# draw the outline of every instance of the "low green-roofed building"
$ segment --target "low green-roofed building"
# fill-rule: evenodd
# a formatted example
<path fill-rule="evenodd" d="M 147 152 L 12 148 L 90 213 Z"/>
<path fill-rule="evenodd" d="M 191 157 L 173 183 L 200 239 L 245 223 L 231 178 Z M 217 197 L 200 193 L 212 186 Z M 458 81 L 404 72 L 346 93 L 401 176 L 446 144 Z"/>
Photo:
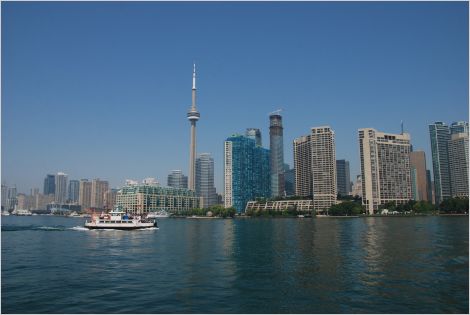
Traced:
<path fill-rule="evenodd" d="M 201 203 L 201 198 L 197 196 L 195 192 L 187 189 L 166 187 L 162 187 L 155 185 L 143 185 L 128 185 L 119 190 L 116 197 L 116 205 L 120 207 L 124 210 L 130 213 L 139 213 L 139 214 L 164 210 L 168 212 L 176 214 L 196 208 L 199 208 Z"/>

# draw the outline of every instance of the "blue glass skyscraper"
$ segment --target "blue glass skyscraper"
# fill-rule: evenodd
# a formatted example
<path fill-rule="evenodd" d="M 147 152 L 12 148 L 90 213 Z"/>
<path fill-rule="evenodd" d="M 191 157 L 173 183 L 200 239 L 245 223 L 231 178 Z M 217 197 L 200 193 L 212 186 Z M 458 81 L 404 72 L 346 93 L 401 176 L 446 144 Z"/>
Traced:
<path fill-rule="evenodd" d="M 48 174 L 44 180 L 44 187 L 43 191 L 44 195 L 55 194 L 55 175 L 49 174 Z"/>
<path fill-rule="evenodd" d="M 444 199 L 451 197 L 452 191 L 450 173 L 448 146 L 450 138 L 450 131 L 448 126 L 442 122 L 435 122 L 434 124 L 430 124 L 429 126 L 431 145 L 434 178 L 435 198 L 435 202 L 439 205 Z"/>
<path fill-rule="evenodd" d="M 270 154 L 269 150 L 256 145 L 255 140 L 241 135 L 235 135 L 226 139 L 224 146 L 224 181 L 225 199 L 224 201 L 225 207 L 234 207 L 240 213 L 244 211 L 248 201 L 261 197 L 267 198 L 271 195 L 270 172 Z"/>

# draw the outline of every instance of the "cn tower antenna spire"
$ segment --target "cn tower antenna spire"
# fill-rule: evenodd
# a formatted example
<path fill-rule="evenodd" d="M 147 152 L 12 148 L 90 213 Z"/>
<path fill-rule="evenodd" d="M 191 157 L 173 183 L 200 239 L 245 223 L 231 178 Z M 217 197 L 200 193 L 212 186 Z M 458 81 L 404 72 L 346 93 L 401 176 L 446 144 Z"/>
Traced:
<path fill-rule="evenodd" d="M 193 84 L 192 89 L 195 90 L 196 88 L 196 66 L 194 62 L 193 67 Z"/>

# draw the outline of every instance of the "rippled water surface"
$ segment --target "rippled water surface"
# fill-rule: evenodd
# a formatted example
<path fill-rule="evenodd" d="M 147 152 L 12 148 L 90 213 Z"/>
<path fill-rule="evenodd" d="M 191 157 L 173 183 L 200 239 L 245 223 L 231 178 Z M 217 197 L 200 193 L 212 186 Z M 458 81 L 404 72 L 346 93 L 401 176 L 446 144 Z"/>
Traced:
<path fill-rule="evenodd" d="M 2 259 L 1 290 L 1 313 L 468 313 L 469 280 L 468 275 L 468 217 L 367 218 L 265 219 L 204 220 L 167 218 L 159 220 L 159 229 L 132 231 L 89 231 L 81 228 L 85 219 L 44 216 L 24 217 L 2 217 L 1 248 Z"/>

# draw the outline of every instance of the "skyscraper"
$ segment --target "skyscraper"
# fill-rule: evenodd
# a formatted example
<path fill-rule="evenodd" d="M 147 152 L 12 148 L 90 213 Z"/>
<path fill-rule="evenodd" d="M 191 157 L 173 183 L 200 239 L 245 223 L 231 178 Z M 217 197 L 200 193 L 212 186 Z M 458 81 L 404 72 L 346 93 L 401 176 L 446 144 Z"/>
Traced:
<path fill-rule="evenodd" d="M 270 131 L 270 161 L 271 183 L 271 192 L 273 197 L 280 196 L 284 196 L 285 192 L 284 183 L 284 167 L 283 144 L 283 135 L 282 116 L 275 112 L 269 116 L 270 122 L 269 133 Z"/>
<path fill-rule="evenodd" d="M 93 179 L 92 181 L 91 196 L 91 207 L 99 208 L 103 208 L 104 206 L 104 194 L 108 191 L 109 187 L 108 181 L 104 181 L 99 179 Z"/>
<path fill-rule="evenodd" d="M 67 174 L 60 172 L 55 176 L 55 202 L 59 204 L 62 204 L 66 202 L 67 196 Z"/>
<path fill-rule="evenodd" d="M 187 114 L 187 117 L 191 124 L 190 152 L 189 171 L 189 190 L 195 190 L 195 167 L 196 145 L 196 122 L 200 119 L 200 114 L 196 108 L 196 74 L 195 65 L 194 63 L 193 74 L 192 97 L 192 105 L 190 109 Z"/>
<path fill-rule="evenodd" d="M 202 153 L 197 156 L 196 162 L 196 192 L 198 196 L 203 198 L 201 207 L 206 208 L 216 204 L 217 200 L 216 190 L 214 186 L 214 161 L 210 154 L 211 153 Z"/>
<path fill-rule="evenodd" d="M 289 170 L 285 170 L 284 174 L 285 188 L 286 196 L 294 196 L 295 194 L 295 169 L 287 169 Z"/>
<path fill-rule="evenodd" d="M 328 126 L 312 127 L 310 135 L 300 137 L 294 140 L 294 155 L 296 194 L 300 196 L 313 198 L 315 211 L 327 211 L 331 205 L 336 203 L 337 194 L 336 179 L 336 160 L 334 131 Z"/>
<path fill-rule="evenodd" d="M 167 179 L 167 185 L 168 187 L 189 189 L 188 188 L 188 177 L 184 175 L 183 174 L 181 170 L 172 170 Z"/>
<path fill-rule="evenodd" d="M 410 150 L 410 137 L 408 133 L 398 134 L 392 134 L 380 132 L 371 128 L 359 129 L 359 140 L 361 167 L 362 185 L 363 196 L 362 199 L 362 204 L 366 207 L 366 211 L 370 214 L 378 211 L 380 205 L 390 202 L 397 204 L 403 204 L 407 202 L 412 198 L 411 187 Z"/>
<path fill-rule="evenodd" d="M 297 196 L 308 197 L 313 198 L 312 170 L 312 158 L 311 139 L 311 135 L 303 136 L 293 140 L 294 154 L 295 184 L 295 190 Z"/>
<path fill-rule="evenodd" d="M 467 127 L 467 132 L 461 132 L 452 134 L 449 145 L 449 155 L 450 169 L 452 192 L 452 196 L 459 197 L 468 197 L 469 195 L 468 175 L 469 167 L 469 142 L 468 125 Z"/>
<path fill-rule="evenodd" d="M 352 196 L 358 196 L 362 198 L 362 179 L 361 175 L 357 175 L 356 177 L 356 181 L 353 185 L 352 190 Z"/>
<path fill-rule="evenodd" d="M 108 189 L 108 190 L 104 195 L 104 208 L 107 209 L 114 209 L 116 202 L 116 198 L 118 190 L 119 189 Z"/>
<path fill-rule="evenodd" d="M 435 201 L 433 197 L 434 193 L 433 184 L 431 177 L 431 173 L 429 169 L 426 170 L 427 189 L 427 200 L 432 203 L 435 203 Z"/>
<path fill-rule="evenodd" d="M 8 196 L 8 186 L 4 184 L 1 184 L 1 207 L 4 209 L 6 209 L 7 200 Z"/>
<path fill-rule="evenodd" d="M 18 203 L 17 196 L 17 188 L 15 187 L 9 187 L 7 190 L 7 195 L 6 210 L 13 210 Z"/>
<path fill-rule="evenodd" d="M 411 171 L 412 193 L 412 199 L 418 201 L 428 201 L 428 187 L 426 169 L 425 151 L 414 151 L 410 153 L 410 167 Z"/>
<path fill-rule="evenodd" d="M 350 194 L 351 190 L 350 176 L 350 172 L 349 161 L 342 159 L 340 160 L 336 160 L 336 164 L 337 184 L 337 193 L 341 195 L 342 196 L 346 196 Z"/>
<path fill-rule="evenodd" d="M 70 180 L 68 186 L 68 200 L 75 203 L 76 202 L 78 202 L 79 198 L 79 192 L 80 184 L 79 180 Z"/>
<path fill-rule="evenodd" d="M 79 196 L 79 205 L 83 206 L 82 207 L 82 210 L 84 210 L 91 207 L 91 199 L 92 183 L 87 180 L 89 179 L 81 179 L 80 181 Z"/>
<path fill-rule="evenodd" d="M 315 210 L 323 211 L 327 210 L 336 203 L 337 196 L 336 177 L 336 162 L 335 139 L 335 132 L 328 126 L 317 127 L 311 128 L 312 168 L 313 198 Z"/>
<path fill-rule="evenodd" d="M 469 126 L 468 122 L 464 121 L 460 121 L 456 122 L 453 122 L 450 127 L 450 130 L 451 134 L 464 133 L 469 133 Z"/>
<path fill-rule="evenodd" d="M 247 128 L 246 131 L 245 135 L 249 138 L 254 139 L 255 141 L 256 146 L 262 146 L 262 142 L 261 133 L 260 129 L 256 128 Z"/>
<path fill-rule="evenodd" d="M 438 206 L 444 199 L 451 197 L 452 193 L 448 148 L 450 137 L 450 131 L 448 126 L 442 122 L 437 122 L 429 125 L 432 155 L 433 169 L 434 179 L 435 201 Z"/>
<path fill-rule="evenodd" d="M 44 195 L 56 194 L 55 193 L 55 175 L 49 174 L 48 174 L 44 180 L 44 184 L 43 191 Z"/>
<path fill-rule="evenodd" d="M 240 213 L 244 211 L 248 201 L 261 197 L 267 198 L 271 196 L 270 183 L 270 165 L 269 150 L 261 147 L 257 146 L 255 140 L 241 135 L 234 135 L 226 139 L 224 146 L 224 203 L 225 207 L 234 207 Z"/>

